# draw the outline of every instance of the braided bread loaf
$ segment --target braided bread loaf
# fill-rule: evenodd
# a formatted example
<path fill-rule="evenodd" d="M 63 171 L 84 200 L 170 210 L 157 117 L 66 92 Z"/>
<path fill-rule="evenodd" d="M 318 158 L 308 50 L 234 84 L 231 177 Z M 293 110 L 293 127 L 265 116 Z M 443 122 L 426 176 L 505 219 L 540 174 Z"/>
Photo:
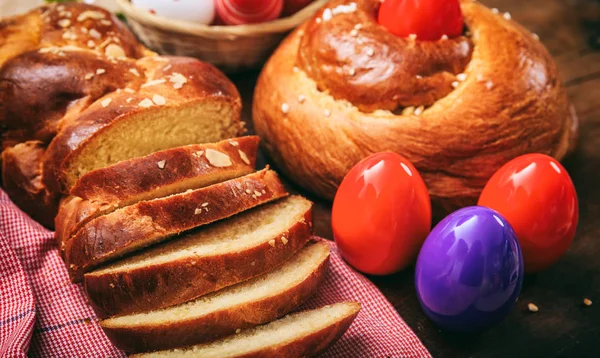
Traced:
<path fill-rule="evenodd" d="M 510 19 L 471 0 L 461 1 L 466 30 L 462 36 L 431 41 L 397 37 L 378 24 L 376 16 L 380 0 L 333 0 L 306 23 L 287 38 L 264 67 L 256 89 L 253 112 L 255 127 L 271 157 L 294 181 L 322 197 L 332 199 L 340 182 L 353 165 L 371 153 L 392 150 L 411 160 L 423 176 L 436 209 L 452 210 L 457 207 L 475 203 L 480 191 L 494 171 L 513 157 L 529 152 L 542 152 L 561 159 L 575 146 L 578 126 L 577 118 L 559 80 L 555 64 L 537 37 Z"/>
<path fill-rule="evenodd" d="M 16 204 L 46 226 L 52 227 L 59 198 L 68 192 L 78 178 L 91 170 L 102 168 L 120 161 L 183 145 L 215 141 L 236 136 L 244 130 L 240 120 L 241 100 L 235 87 L 222 73 L 212 66 L 194 59 L 179 57 L 160 57 L 143 47 L 120 21 L 104 9 L 80 3 L 55 4 L 0 21 L 0 143 L 2 150 L 2 176 L 5 189 Z"/>

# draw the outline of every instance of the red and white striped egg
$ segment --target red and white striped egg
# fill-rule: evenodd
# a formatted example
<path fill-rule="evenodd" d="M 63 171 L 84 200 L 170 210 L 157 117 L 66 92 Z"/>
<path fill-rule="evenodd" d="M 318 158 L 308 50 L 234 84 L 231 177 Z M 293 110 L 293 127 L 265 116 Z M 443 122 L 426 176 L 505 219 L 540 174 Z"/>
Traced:
<path fill-rule="evenodd" d="M 236 25 L 258 23 L 270 21 L 276 19 L 281 15 L 283 8 L 283 0 L 215 0 L 216 13 L 220 21 L 227 25 Z"/>

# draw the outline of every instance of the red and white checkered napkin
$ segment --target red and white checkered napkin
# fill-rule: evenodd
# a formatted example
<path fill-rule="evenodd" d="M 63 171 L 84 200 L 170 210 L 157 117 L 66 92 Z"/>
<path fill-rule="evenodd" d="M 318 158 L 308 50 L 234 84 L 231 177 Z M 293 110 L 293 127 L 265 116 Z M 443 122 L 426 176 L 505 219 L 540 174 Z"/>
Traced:
<path fill-rule="evenodd" d="M 125 357 L 124 353 L 115 348 L 106 337 L 97 323 L 93 312 L 86 303 L 81 285 L 70 284 L 66 270 L 59 256 L 52 233 L 33 221 L 12 204 L 6 194 L 0 189 L 0 357 Z M 311 308 L 342 301 L 359 301 L 362 305 L 361 312 L 345 335 L 322 356 L 330 358 L 353 357 L 430 357 L 430 354 L 378 289 L 364 277 L 353 270 L 344 263 L 334 243 L 330 242 L 332 248 L 330 269 L 320 291 L 301 308 Z"/>

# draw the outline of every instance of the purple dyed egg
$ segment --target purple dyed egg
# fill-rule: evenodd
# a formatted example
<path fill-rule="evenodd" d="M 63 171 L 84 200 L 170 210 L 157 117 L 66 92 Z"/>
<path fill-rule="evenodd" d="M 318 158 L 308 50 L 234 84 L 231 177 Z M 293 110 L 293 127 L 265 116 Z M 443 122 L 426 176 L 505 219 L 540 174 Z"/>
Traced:
<path fill-rule="evenodd" d="M 444 219 L 431 231 L 419 253 L 415 275 L 415 282 L 418 298 L 427 316 L 442 329 L 461 332 L 482 330 L 500 321 L 506 317 L 518 298 L 522 284 L 524 268 L 521 250 L 512 227 L 500 214 L 489 208 L 475 206 L 461 209 L 451 214 Z"/>

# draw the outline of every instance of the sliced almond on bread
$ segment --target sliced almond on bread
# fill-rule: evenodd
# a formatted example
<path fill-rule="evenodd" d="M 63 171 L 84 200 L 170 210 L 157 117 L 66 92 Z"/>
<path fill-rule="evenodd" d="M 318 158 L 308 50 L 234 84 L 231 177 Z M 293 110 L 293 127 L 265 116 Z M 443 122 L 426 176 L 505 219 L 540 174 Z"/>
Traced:
<path fill-rule="evenodd" d="M 145 313 L 110 318 L 100 323 L 106 334 L 116 346 L 128 352 L 141 352 L 173 348 L 211 341 L 221 337 L 234 334 L 238 329 L 245 329 L 271 321 L 288 313 L 312 295 L 324 277 L 330 246 L 324 242 L 314 242 L 307 245 L 287 261 L 270 272 L 245 282 L 234 285 L 184 304 Z"/>
<path fill-rule="evenodd" d="M 267 324 L 243 331 L 235 335 L 209 343 L 196 345 L 184 348 L 167 350 L 144 354 L 133 355 L 130 357 L 147 358 L 159 357 L 180 358 L 192 357 L 215 358 L 256 357 L 276 357 L 295 358 L 313 356 L 322 351 L 343 335 L 350 325 L 360 310 L 360 304 L 355 302 L 345 302 L 322 307 L 317 309 L 299 312 Z"/>
<path fill-rule="evenodd" d="M 293 196 L 257 208 L 187 234 L 183 236 L 85 275 L 85 288 L 91 305 L 100 317 L 148 311 L 183 303 L 200 296 L 268 272 L 288 259 L 310 239 L 312 220 L 312 203 L 301 197 Z"/>
<path fill-rule="evenodd" d="M 204 188 L 149 201 L 143 201 L 95 218 L 85 225 L 66 242 L 64 257 L 72 279 L 76 281 L 80 280 L 83 274 L 102 263 L 167 239 L 181 232 L 222 219 L 287 195 L 286 191 L 275 172 L 266 169 L 255 173 Z"/>
<path fill-rule="evenodd" d="M 134 204 L 141 201 L 164 197 L 183 192 L 190 189 L 197 189 L 252 173 L 254 169 L 259 140 L 257 136 L 250 136 L 221 141 L 214 144 L 192 145 L 170 149 L 121 162 L 108 167 L 92 171 L 82 176 L 70 191 L 71 196 L 63 201 L 55 221 L 56 237 L 59 243 L 64 242 L 82 226 L 94 218 L 111 212 L 119 208 Z M 226 166 L 211 161 L 210 153 L 218 153 L 227 160 Z"/>

